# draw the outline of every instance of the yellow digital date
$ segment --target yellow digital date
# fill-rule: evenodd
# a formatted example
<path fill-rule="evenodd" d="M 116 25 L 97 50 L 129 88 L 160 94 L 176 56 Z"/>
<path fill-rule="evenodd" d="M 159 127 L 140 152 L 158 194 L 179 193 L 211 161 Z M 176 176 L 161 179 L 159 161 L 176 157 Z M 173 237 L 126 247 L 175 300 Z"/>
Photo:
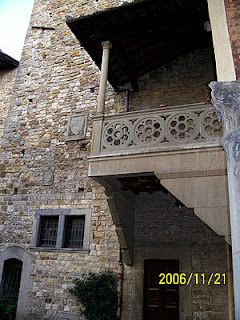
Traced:
<path fill-rule="evenodd" d="M 192 273 L 188 274 L 184 273 L 160 273 L 159 277 L 160 279 L 159 284 L 162 285 L 168 285 L 172 284 L 177 285 L 187 285 L 187 286 L 192 282 L 196 284 L 197 285 L 201 284 L 204 285 L 211 285 L 209 284 L 217 285 L 226 284 L 226 274 L 224 273 L 212 273 L 208 275 L 204 273 Z"/>

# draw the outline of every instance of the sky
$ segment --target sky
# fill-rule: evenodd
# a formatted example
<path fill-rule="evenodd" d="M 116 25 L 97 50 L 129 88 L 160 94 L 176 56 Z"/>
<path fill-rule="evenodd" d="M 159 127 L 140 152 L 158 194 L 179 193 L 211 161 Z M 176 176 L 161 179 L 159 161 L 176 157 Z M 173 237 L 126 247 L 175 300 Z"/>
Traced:
<path fill-rule="evenodd" d="M 5 53 L 15 59 L 19 61 L 20 60 L 24 42 L 29 23 L 33 5 L 34 0 L 0 0 L 0 49 Z"/>

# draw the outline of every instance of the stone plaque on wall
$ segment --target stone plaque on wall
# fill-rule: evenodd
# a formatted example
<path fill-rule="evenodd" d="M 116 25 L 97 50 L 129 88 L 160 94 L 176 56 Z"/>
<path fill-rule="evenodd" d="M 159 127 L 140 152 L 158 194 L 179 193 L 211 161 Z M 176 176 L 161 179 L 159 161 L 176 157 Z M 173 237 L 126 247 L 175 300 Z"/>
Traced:
<path fill-rule="evenodd" d="M 87 123 L 88 113 L 80 113 L 82 114 L 70 115 L 68 121 L 68 125 L 66 141 L 78 140 L 82 140 L 86 139 Z"/>
<path fill-rule="evenodd" d="M 54 180 L 54 173 L 55 169 L 53 165 L 52 167 L 48 167 L 44 170 L 43 175 L 43 179 L 42 184 L 45 185 L 52 185 Z"/>

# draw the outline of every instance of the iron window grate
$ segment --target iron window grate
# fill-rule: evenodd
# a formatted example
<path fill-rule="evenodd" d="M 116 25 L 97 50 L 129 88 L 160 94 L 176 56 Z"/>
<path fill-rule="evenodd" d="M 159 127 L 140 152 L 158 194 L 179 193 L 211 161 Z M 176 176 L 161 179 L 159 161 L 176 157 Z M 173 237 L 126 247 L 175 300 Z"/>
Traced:
<path fill-rule="evenodd" d="M 67 216 L 66 219 L 65 239 L 65 247 L 79 248 L 83 247 L 84 229 L 85 221 L 85 217 L 83 216 Z"/>
<path fill-rule="evenodd" d="M 21 276 L 22 268 L 22 261 L 15 259 L 11 259 L 6 261 L 5 261 L 4 265 L 3 276 L 3 296 L 12 299 L 17 299 L 19 291 L 20 285 Z"/>
<path fill-rule="evenodd" d="M 40 233 L 39 246 L 52 247 L 56 246 L 57 239 L 58 225 L 59 217 L 57 216 L 43 216 L 45 217 L 41 217 L 41 228 Z"/>

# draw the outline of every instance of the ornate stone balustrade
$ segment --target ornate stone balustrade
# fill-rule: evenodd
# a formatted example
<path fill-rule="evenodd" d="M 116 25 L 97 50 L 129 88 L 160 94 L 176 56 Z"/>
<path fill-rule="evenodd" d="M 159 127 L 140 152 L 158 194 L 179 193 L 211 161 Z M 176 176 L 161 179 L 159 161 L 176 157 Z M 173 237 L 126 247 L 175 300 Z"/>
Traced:
<path fill-rule="evenodd" d="M 164 149 L 174 146 L 182 147 L 186 144 L 206 143 L 211 143 L 215 145 L 220 145 L 222 134 L 222 127 L 211 104 L 199 104 L 170 107 L 165 107 L 161 109 L 155 109 L 110 115 L 104 117 L 101 127 L 100 154 L 113 153 L 117 153 L 124 150 L 129 151 L 135 149 L 146 148 L 148 149 L 164 147 Z"/>

